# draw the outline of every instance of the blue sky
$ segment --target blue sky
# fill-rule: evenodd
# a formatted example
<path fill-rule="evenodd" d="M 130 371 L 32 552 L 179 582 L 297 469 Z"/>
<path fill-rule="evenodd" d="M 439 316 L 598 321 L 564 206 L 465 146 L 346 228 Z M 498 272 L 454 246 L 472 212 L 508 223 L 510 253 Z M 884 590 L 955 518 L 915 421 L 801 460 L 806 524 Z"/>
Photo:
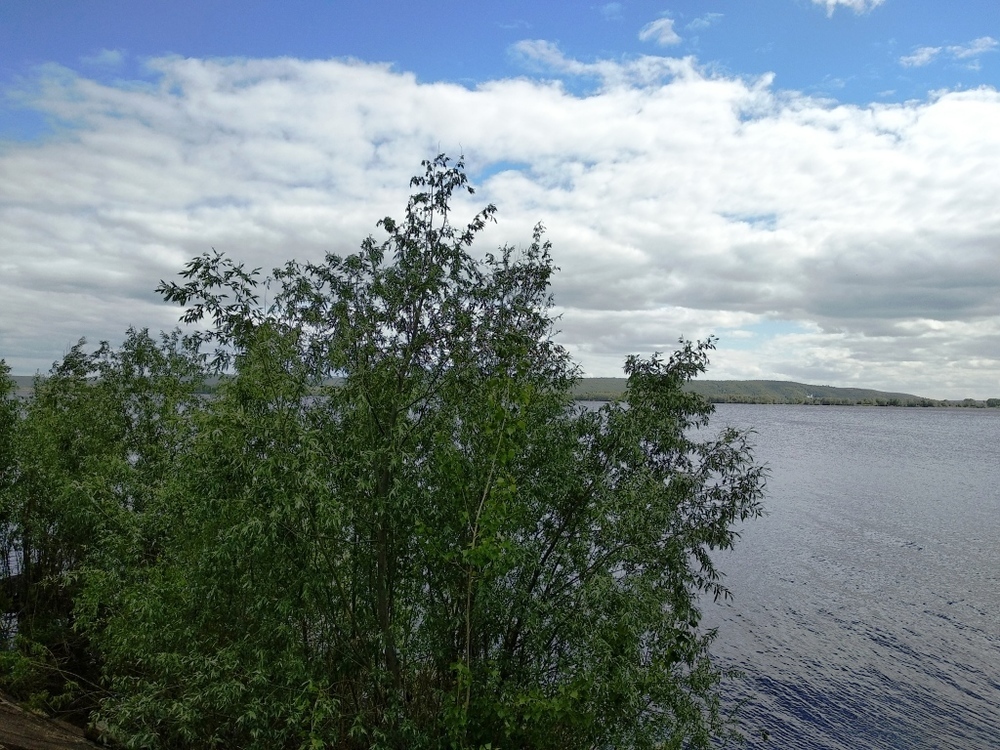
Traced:
<path fill-rule="evenodd" d="M 0 9 L 0 76 L 8 85 L 21 76 L 32 76 L 33 67 L 53 62 L 77 69 L 113 50 L 126 55 L 126 72 L 142 76 L 141 60 L 169 54 L 191 57 L 261 57 L 290 56 L 308 59 L 351 56 L 362 60 L 390 62 L 426 81 L 445 80 L 468 84 L 526 73 L 509 51 L 512 45 L 525 38 L 545 39 L 558 44 L 565 54 L 579 60 L 616 59 L 667 51 L 672 55 L 692 55 L 726 73 L 750 75 L 774 71 L 776 87 L 835 97 L 840 102 L 900 101 L 925 97 L 930 90 L 995 84 L 1000 68 L 995 42 L 981 54 L 973 54 L 975 40 L 1000 36 L 1000 14 L 992 0 L 966 0 L 955 6 L 935 0 L 890 0 L 836 4 L 806 0 L 650 2 L 377 2 L 318 0 L 249 0 L 242 2 L 210 0 L 70 2 L 66 0 L 6 0 Z M 637 31 L 661 18 L 669 19 L 679 42 L 667 45 L 639 39 Z M 927 64 L 916 66 L 899 63 L 920 49 L 941 48 Z"/>
<path fill-rule="evenodd" d="M 563 340 L 590 375 L 616 375 L 627 352 L 669 348 L 679 336 L 720 336 L 710 377 L 771 378 L 903 390 L 939 397 L 1000 396 L 1000 178 L 992 176 L 1000 153 L 1000 12 L 985 0 L 948 4 L 926 0 L 793 0 L 689 2 L 245 2 L 6 0 L 0 7 L 0 356 L 23 374 L 45 369 L 79 337 L 119 339 L 125 326 L 170 327 L 177 316 L 150 291 L 189 257 L 213 246 L 268 269 L 291 255 L 311 258 L 356 246 L 379 217 L 402 208 L 408 177 L 432 151 L 465 152 L 484 199 L 498 203 L 501 222 L 488 241 L 523 243 L 536 220 L 546 222 L 562 272 L 554 284 Z"/>

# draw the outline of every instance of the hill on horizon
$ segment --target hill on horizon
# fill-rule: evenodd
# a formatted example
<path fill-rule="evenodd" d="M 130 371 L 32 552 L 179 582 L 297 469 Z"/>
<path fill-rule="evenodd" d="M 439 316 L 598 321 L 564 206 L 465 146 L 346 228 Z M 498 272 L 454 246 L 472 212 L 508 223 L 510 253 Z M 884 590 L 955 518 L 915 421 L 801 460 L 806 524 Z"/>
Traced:
<path fill-rule="evenodd" d="M 939 400 L 907 393 L 882 391 L 874 389 L 837 387 L 776 380 L 696 380 L 687 384 L 684 389 L 698 394 L 714 403 L 803 404 L 905 406 L 993 406 L 997 400 L 992 398 L 987 402 L 972 399 L 954 400 Z M 615 400 L 623 394 L 627 382 L 627 378 L 583 378 L 577 384 L 573 395 L 579 400 Z"/>
<path fill-rule="evenodd" d="M 1000 399 L 977 400 L 973 399 L 952 399 L 938 400 L 907 393 L 882 391 L 873 389 L 836 387 L 775 380 L 694 380 L 684 387 L 714 403 L 803 404 L 906 406 L 1000 406 Z M 627 383 L 627 378 L 584 377 L 574 387 L 574 398 L 578 400 L 614 400 L 622 397 Z M 30 396 L 35 376 L 14 375 L 10 377 L 15 383 L 18 395 Z"/>

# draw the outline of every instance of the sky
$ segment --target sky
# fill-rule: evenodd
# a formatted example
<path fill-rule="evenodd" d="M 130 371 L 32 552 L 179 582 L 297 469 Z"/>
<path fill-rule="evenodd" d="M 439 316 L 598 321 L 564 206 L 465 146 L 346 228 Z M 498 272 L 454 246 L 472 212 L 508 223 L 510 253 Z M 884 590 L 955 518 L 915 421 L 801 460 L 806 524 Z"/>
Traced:
<path fill-rule="evenodd" d="M 182 312 L 154 293 L 160 280 L 174 280 L 188 259 L 213 249 L 266 272 L 292 258 L 305 261 L 355 251 L 383 216 L 400 217 L 420 162 L 441 152 L 464 157 L 476 194 L 455 206 L 458 220 L 493 202 L 499 219 L 482 237 L 476 251 L 529 244 L 533 225 L 544 224 L 559 269 L 552 285 L 560 340 L 588 376 L 620 376 L 626 355 L 673 351 L 679 338 L 718 337 L 708 379 L 773 379 L 908 392 L 933 398 L 1000 397 L 1000 19 L 995 0 L 688 0 L 673 2 L 274 0 L 4 0 L 0 5 L 0 355 L 17 375 L 46 371 L 79 340 L 121 342 L 127 328 L 171 329 Z"/>

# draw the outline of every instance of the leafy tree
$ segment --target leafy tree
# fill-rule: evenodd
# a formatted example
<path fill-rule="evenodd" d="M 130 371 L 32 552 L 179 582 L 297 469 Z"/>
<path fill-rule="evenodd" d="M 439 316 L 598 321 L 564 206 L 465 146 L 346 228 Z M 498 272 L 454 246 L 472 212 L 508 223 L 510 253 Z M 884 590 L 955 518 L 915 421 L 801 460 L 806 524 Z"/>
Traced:
<path fill-rule="evenodd" d="M 121 542 L 130 535 L 171 463 L 175 432 L 183 426 L 182 409 L 190 406 L 197 372 L 197 358 L 176 333 L 156 343 L 145 331 L 130 330 L 123 345 L 115 351 L 106 343 L 88 355 L 81 340 L 45 378 L 36 378 L 33 395 L 23 407 L 5 415 L 14 428 L 5 432 L 11 456 L 7 482 L 0 482 L 0 523 L 9 611 L 14 612 L 15 648 L 1 655 L 0 683 L 17 696 L 41 708 L 82 715 L 97 703 L 100 667 L 86 633 L 77 628 L 75 610 L 82 587 L 78 576 L 86 566 L 107 565 L 107 574 L 123 565 Z"/>
<path fill-rule="evenodd" d="M 15 399 L 16 387 L 14 382 L 9 376 L 9 368 L 4 360 L 0 359 L 0 579 L 3 583 L 0 593 L 0 612 L 5 617 L 0 626 L 0 639 L 6 642 L 13 637 L 13 622 L 6 615 L 15 611 L 20 592 L 15 577 L 16 569 L 11 566 L 15 561 L 14 538 L 9 532 L 9 523 L 6 511 L 11 501 L 11 490 L 17 473 L 16 446 L 16 431 L 18 426 L 19 410 Z"/>
<path fill-rule="evenodd" d="M 185 307 L 184 321 L 201 325 L 196 337 L 222 379 L 214 399 L 192 397 L 201 355 L 176 343 L 159 374 L 144 380 L 108 349 L 55 383 L 53 394 L 85 394 L 63 424 L 32 417 L 60 432 L 85 424 L 106 424 L 95 438 L 82 432 L 53 453 L 25 456 L 26 465 L 67 468 L 44 472 L 66 491 L 45 494 L 22 482 L 17 505 L 46 497 L 51 520 L 39 533 L 60 556 L 53 569 L 72 599 L 67 615 L 106 680 L 101 714 L 121 740 L 134 747 L 470 748 L 475 747 L 706 747 L 729 731 L 717 694 L 724 675 L 708 658 L 712 633 L 701 630 L 698 597 L 727 595 L 709 552 L 733 545 L 735 522 L 759 515 L 763 475 L 739 432 L 701 439 L 713 407 L 681 387 L 705 369 L 712 342 L 686 343 L 670 357 L 628 358 L 625 398 L 593 412 L 576 407 L 570 398 L 578 370 L 554 339 L 549 282 L 555 268 L 540 226 L 528 247 L 475 256 L 471 245 L 496 212 L 490 205 L 460 229 L 451 222 L 451 198 L 469 187 L 461 165 L 441 157 L 426 163 L 402 220 L 382 219 L 385 240 L 367 239 L 357 254 L 277 269 L 264 307 L 259 274 L 215 252 L 191 260 L 178 283 L 161 283 L 160 292 Z M 138 398 L 116 407 L 121 392 Z"/>
<path fill-rule="evenodd" d="M 18 407 L 15 399 L 16 385 L 9 375 L 10 369 L 4 360 L 0 358 L 0 497 L 5 497 L 14 480 L 16 470 L 15 447 L 15 432 L 18 420 Z M 0 564 L 6 564 L 4 560 Z"/>
<path fill-rule="evenodd" d="M 715 690 L 721 677 L 707 658 L 708 635 L 698 632 L 697 594 L 723 592 L 707 550 L 732 544 L 732 523 L 759 513 L 760 471 L 735 433 L 703 444 L 689 437 L 711 408 L 679 387 L 705 367 L 708 345 L 686 345 L 668 361 L 629 359 L 626 401 L 592 414 L 573 409 L 568 396 L 577 371 L 551 338 L 548 283 L 554 269 L 539 227 L 529 248 L 474 259 L 469 247 L 495 211 L 489 206 L 460 231 L 449 222 L 449 201 L 466 176 L 439 157 L 418 179 L 403 222 L 383 219 L 386 241 L 367 240 L 355 256 L 328 256 L 323 264 L 289 264 L 274 274 L 279 291 L 268 310 L 258 304 L 257 275 L 215 253 L 194 260 L 184 273 L 187 283 L 162 285 L 166 297 L 187 306 L 186 322 L 210 321 L 203 341 L 216 343 L 216 364 L 236 368 L 216 400 L 197 416 L 196 437 L 161 502 L 177 514 L 163 554 L 113 601 L 103 641 L 115 696 L 106 707 L 137 744 L 358 747 L 704 745 L 722 728 Z"/>

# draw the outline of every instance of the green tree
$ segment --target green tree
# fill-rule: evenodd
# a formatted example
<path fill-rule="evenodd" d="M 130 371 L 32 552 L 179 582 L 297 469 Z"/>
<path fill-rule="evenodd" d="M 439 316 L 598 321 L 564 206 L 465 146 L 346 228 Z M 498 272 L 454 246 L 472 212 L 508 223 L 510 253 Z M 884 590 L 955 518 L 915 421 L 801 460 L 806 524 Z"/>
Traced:
<path fill-rule="evenodd" d="M 10 370 L 5 361 L 0 358 L 0 580 L 4 584 L 0 589 L 0 613 L 7 614 L 15 611 L 20 592 L 16 578 L 16 557 L 15 538 L 10 532 L 7 510 L 11 502 L 11 492 L 17 472 L 16 445 L 16 435 L 19 419 L 19 409 L 15 398 L 16 388 L 14 381 L 9 377 Z M 14 633 L 13 623 L 6 616 L 0 627 L 0 638 L 4 643 L 10 640 Z"/>
<path fill-rule="evenodd" d="M 19 411 L 15 397 L 16 391 L 16 385 L 9 375 L 10 369 L 4 360 L 0 358 L 0 498 L 5 497 L 14 481 L 16 468 L 15 449 L 15 433 L 17 425 Z M 0 564 L 7 564 L 6 561 L 0 561 Z M 1 570 L 6 574 L 6 568 Z"/>
<path fill-rule="evenodd" d="M 540 227 L 523 252 L 506 247 L 477 261 L 470 249 L 476 235 L 495 215 L 491 205 L 460 230 L 450 223 L 450 198 L 467 187 L 465 174 L 442 157 L 426 164 L 403 220 L 382 219 L 386 240 L 367 239 L 358 254 L 276 270 L 272 305 L 260 306 L 258 274 L 214 252 L 189 263 L 182 282 L 161 285 L 165 297 L 186 306 L 185 322 L 208 324 L 200 338 L 215 349 L 215 364 L 232 371 L 211 403 L 192 414 L 194 440 L 178 457 L 156 505 L 171 515 L 160 552 L 111 588 L 94 587 L 88 599 L 107 613 L 95 619 L 112 692 L 104 714 L 134 746 L 351 747 L 704 747 L 725 728 L 716 692 L 722 676 L 708 658 L 709 633 L 699 631 L 698 595 L 725 595 L 709 552 L 734 543 L 733 523 L 758 514 L 762 479 L 742 436 L 730 431 L 711 441 L 695 440 L 712 407 L 680 387 L 705 368 L 711 343 L 684 346 L 668 360 L 629 358 L 626 398 L 593 413 L 574 408 L 570 396 L 577 369 L 553 339 L 548 286 L 554 266 Z"/>
<path fill-rule="evenodd" d="M 65 674 L 88 658 L 105 679 L 101 714 L 118 738 L 133 747 L 355 748 L 630 747 L 706 748 L 729 731 L 718 697 L 723 674 L 708 657 L 712 634 L 700 628 L 699 597 L 727 595 L 709 553 L 733 545 L 735 523 L 759 515 L 763 475 L 740 432 L 703 439 L 711 405 L 682 387 L 705 369 L 712 342 L 686 343 L 670 357 L 628 358 L 624 399 L 587 412 L 571 401 L 578 370 L 553 337 L 549 283 L 555 268 L 540 226 L 526 248 L 475 256 L 471 245 L 496 212 L 490 205 L 461 228 L 451 223 L 451 199 L 469 186 L 461 166 L 440 157 L 426 164 L 402 220 L 382 219 L 383 241 L 367 238 L 358 253 L 275 270 L 265 307 L 259 274 L 213 251 L 189 262 L 180 282 L 160 284 L 165 297 L 184 306 L 183 321 L 200 326 L 192 339 L 168 338 L 157 344 L 133 332 L 120 351 L 74 352 L 36 390 L 17 436 L 19 469 L 4 516 L 32 570 L 32 590 L 57 592 L 58 604 L 37 609 L 52 626 L 45 633 L 28 618 L 24 635 L 39 644 L 75 637 L 74 658 L 59 662 Z M 203 351 L 222 378 L 214 398 L 197 398 Z"/>
<path fill-rule="evenodd" d="M 89 355 L 82 340 L 43 378 L 36 378 L 33 394 L 23 406 L 5 400 L 2 421 L 12 427 L 2 433 L 8 468 L 0 478 L 0 524 L 9 612 L 14 613 L 15 647 L 0 655 L 0 684 L 18 697 L 44 709 L 82 718 L 99 700 L 100 666 L 86 633 L 75 626 L 83 569 L 104 566 L 107 574 L 130 563 L 122 557 L 122 541 L 134 536 L 136 523 L 171 464 L 177 430 L 183 428 L 182 410 L 192 408 L 198 358 L 176 333 L 156 343 L 145 331 L 130 330 L 123 345 L 115 351 L 106 342 Z"/>

